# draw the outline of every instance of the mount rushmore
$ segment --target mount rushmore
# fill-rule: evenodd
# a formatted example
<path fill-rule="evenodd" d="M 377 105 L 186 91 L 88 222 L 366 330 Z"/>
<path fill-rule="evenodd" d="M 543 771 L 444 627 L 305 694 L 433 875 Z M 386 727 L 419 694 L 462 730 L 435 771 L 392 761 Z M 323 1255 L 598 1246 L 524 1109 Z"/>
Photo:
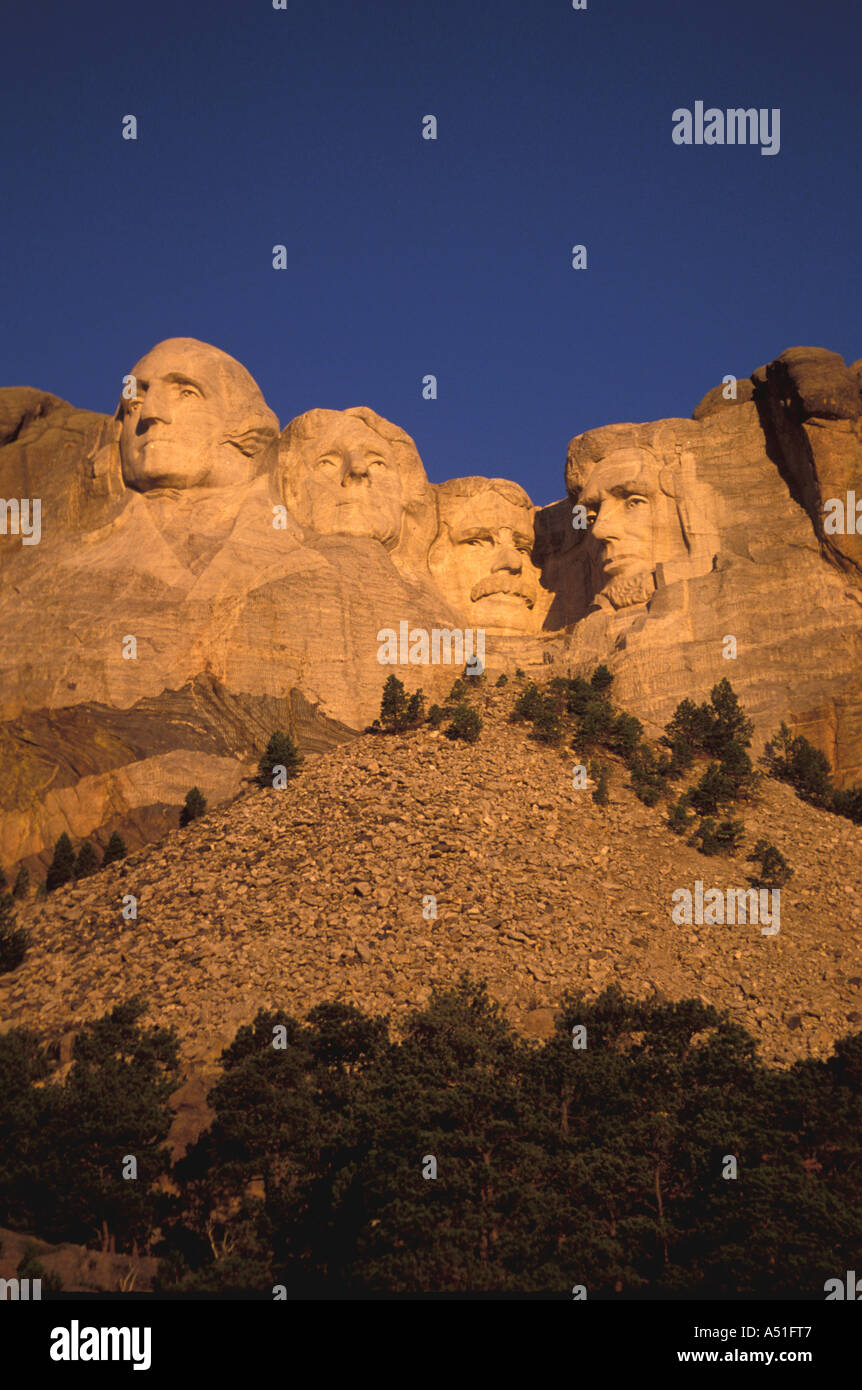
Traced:
<path fill-rule="evenodd" d="M 566 499 L 538 508 L 517 482 L 476 476 L 430 484 L 413 438 L 368 407 L 308 410 L 282 429 L 250 373 L 226 352 L 193 339 L 175 337 L 155 345 L 124 377 L 114 417 L 83 411 L 40 389 L 0 389 L 0 604 L 3 638 L 0 650 L 0 809 L 2 868 L 41 863 L 61 832 L 105 842 L 114 828 L 139 843 L 175 825 L 177 808 L 194 783 L 215 803 L 239 791 L 273 728 L 288 728 L 303 748 L 319 752 L 363 729 L 377 714 L 387 673 L 440 699 L 462 669 L 444 664 L 381 665 L 382 633 L 482 632 L 488 672 L 583 673 L 602 660 L 615 672 L 617 698 L 656 736 L 681 698 L 701 699 L 727 674 L 763 740 L 784 720 L 828 754 L 838 786 L 862 781 L 862 535 L 852 524 L 862 476 L 862 368 L 825 349 L 794 347 L 750 376 L 710 390 L 689 418 L 605 426 L 572 438 L 565 461 Z M 846 527 L 833 525 L 836 499 L 846 508 Z"/>

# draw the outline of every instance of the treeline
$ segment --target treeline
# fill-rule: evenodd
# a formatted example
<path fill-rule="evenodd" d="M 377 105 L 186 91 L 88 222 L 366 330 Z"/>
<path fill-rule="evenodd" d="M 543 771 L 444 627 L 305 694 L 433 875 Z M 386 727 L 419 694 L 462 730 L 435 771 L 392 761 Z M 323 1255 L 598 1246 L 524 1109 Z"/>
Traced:
<path fill-rule="evenodd" d="M 388 1021 L 340 1004 L 319 1005 L 301 1022 L 281 1012 L 261 1012 L 222 1055 L 222 1075 L 209 1096 L 216 1120 L 171 1174 L 179 1195 L 159 1189 L 177 1058 L 172 1034 L 142 1027 L 139 1001 L 82 1031 L 65 1081 L 51 1081 L 49 1062 L 32 1035 L 17 1029 L 0 1037 L 0 1223 L 47 1237 L 151 1249 L 162 1256 L 159 1286 L 164 1291 L 286 1290 L 286 1295 L 371 1292 L 564 1291 L 583 1284 L 589 1296 L 823 1297 L 824 1282 L 856 1267 L 862 1234 L 862 1033 L 841 1040 L 828 1061 L 800 1061 L 784 1071 L 761 1064 L 750 1036 L 725 1015 L 698 1002 L 637 1002 L 609 989 L 595 1003 L 567 996 L 555 1035 L 539 1046 L 519 1036 L 482 987 L 465 979 L 410 1016 L 400 1039 L 391 1038 Z M 137 1156 L 137 1179 L 121 1177 L 129 1156 Z"/>

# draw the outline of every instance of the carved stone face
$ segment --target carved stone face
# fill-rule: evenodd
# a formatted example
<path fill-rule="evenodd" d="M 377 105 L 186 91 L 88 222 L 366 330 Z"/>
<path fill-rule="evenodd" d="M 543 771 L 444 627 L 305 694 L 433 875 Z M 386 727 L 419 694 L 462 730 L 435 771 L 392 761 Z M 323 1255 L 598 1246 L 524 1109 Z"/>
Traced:
<path fill-rule="evenodd" d="M 657 531 L 659 488 L 658 471 L 651 456 L 638 449 L 620 449 L 606 456 L 589 473 L 579 499 L 586 510 L 588 527 L 602 579 L 601 592 L 617 607 L 644 601 L 653 590 L 652 576 L 657 562 Z"/>
<path fill-rule="evenodd" d="M 404 488 L 400 465 L 391 443 L 359 417 L 348 412 L 314 411 L 316 428 L 292 441 L 285 469 L 285 490 L 289 507 L 300 522 L 317 533 L 373 538 L 391 550 L 400 539 L 405 505 Z"/>
<path fill-rule="evenodd" d="M 120 458 L 125 486 L 143 492 L 160 488 L 230 487 L 250 481 L 258 470 L 255 461 L 277 434 L 278 420 L 267 408 L 259 388 L 241 364 L 218 349 L 192 339 L 171 339 L 157 345 L 133 369 L 137 392 L 135 399 L 122 401 L 118 412 Z"/>
<path fill-rule="evenodd" d="M 445 483 L 440 490 L 441 531 L 428 559 L 432 575 L 449 603 L 469 618 L 469 625 L 500 633 L 524 632 L 533 628 L 532 613 L 538 596 L 539 574 L 530 557 L 533 546 L 533 506 L 512 499 L 518 495 L 511 484 L 507 485 L 508 496 L 489 485 L 469 496 L 447 494 Z"/>

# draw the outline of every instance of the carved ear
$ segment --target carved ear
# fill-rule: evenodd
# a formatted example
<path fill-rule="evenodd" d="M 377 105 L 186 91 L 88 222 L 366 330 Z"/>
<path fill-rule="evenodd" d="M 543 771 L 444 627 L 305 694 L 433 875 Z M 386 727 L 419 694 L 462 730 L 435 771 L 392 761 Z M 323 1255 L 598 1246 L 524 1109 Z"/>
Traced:
<path fill-rule="evenodd" d="M 227 441 L 245 455 L 249 457 L 255 457 L 264 451 L 267 447 L 276 437 L 276 432 L 263 428 L 253 428 L 230 437 Z"/>

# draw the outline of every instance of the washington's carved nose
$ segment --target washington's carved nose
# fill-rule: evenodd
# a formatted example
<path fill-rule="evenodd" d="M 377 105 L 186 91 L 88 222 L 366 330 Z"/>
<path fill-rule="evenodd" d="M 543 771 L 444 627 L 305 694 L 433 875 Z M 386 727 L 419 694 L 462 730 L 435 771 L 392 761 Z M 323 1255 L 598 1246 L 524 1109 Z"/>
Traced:
<path fill-rule="evenodd" d="M 150 390 L 145 393 L 139 417 L 139 424 L 146 426 L 153 422 L 158 421 L 162 423 L 171 423 L 172 415 L 167 397 L 159 394 L 155 394 Z"/>

